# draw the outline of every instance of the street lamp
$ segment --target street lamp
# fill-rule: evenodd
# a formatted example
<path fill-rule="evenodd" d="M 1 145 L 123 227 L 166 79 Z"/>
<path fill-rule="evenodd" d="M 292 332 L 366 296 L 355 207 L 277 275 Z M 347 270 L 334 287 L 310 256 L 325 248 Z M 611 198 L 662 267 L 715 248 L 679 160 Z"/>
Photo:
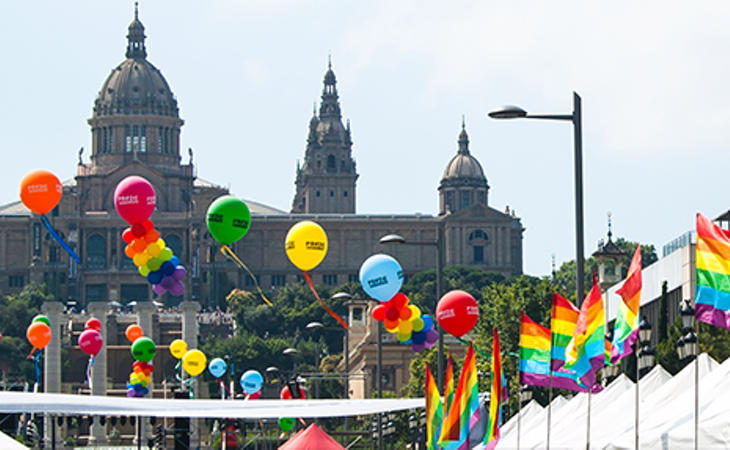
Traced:
<path fill-rule="evenodd" d="M 437 306 L 442 294 L 444 257 L 444 240 L 442 223 L 439 219 L 437 223 L 437 232 L 435 241 L 407 241 L 404 237 L 397 234 L 391 234 L 384 236 L 379 239 L 379 243 L 384 244 L 395 244 L 421 246 L 434 246 L 436 249 L 436 292 L 433 309 L 435 327 L 436 325 L 436 314 Z M 438 335 L 437 374 L 437 386 L 439 391 L 443 392 L 444 372 L 444 334 L 441 327 L 437 326 Z"/>
<path fill-rule="evenodd" d="M 349 356 L 350 352 L 349 345 L 349 327 L 351 324 L 351 322 L 348 311 L 348 317 L 347 319 L 348 327 L 344 329 L 344 335 L 345 339 L 344 344 L 344 354 L 345 376 L 345 393 L 344 398 L 349 400 Z M 346 302 L 352 299 L 352 295 L 348 293 L 344 292 L 337 292 L 331 296 L 331 299 L 336 300 L 341 300 Z M 347 417 L 345 419 L 347 422 Z"/>
<path fill-rule="evenodd" d="M 318 383 L 320 360 L 319 362 L 320 354 L 319 343 L 315 340 L 315 365 L 314 388 L 314 398 L 317 399 L 319 398 L 319 381 Z M 325 328 L 323 324 L 319 322 L 314 321 L 309 323 L 305 326 L 306 329 L 311 330 L 321 329 Z"/>
<path fill-rule="evenodd" d="M 283 354 L 287 356 L 291 356 L 292 358 L 293 366 L 292 373 L 292 377 L 293 379 L 296 375 L 296 361 L 295 356 L 298 352 L 298 350 L 290 347 L 283 350 L 282 353 Z"/>
<path fill-rule="evenodd" d="M 695 311 L 691 304 L 691 300 L 687 299 L 680 302 L 680 314 L 683 326 L 682 331 L 685 335 L 679 338 L 677 342 L 677 351 L 680 361 L 694 359 L 694 448 L 698 449 L 698 425 L 699 403 L 698 399 L 699 395 L 698 388 L 699 369 L 697 356 L 699 352 L 698 338 L 694 328 L 694 319 Z"/>
<path fill-rule="evenodd" d="M 509 105 L 501 107 L 488 113 L 489 117 L 495 119 L 510 119 L 523 118 L 564 121 L 569 121 L 573 123 L 574 133 L 574 155 L 576 231 L 576 300 L 579 307 L 582 302 L 584 291 L 584 253 L 583 208 L 582 167 L 582 126 L 581 97 L 573 91 L 573 114 L 555 114 L 541 115 L 529 114 L 523 109 L 517 106 Z"/>

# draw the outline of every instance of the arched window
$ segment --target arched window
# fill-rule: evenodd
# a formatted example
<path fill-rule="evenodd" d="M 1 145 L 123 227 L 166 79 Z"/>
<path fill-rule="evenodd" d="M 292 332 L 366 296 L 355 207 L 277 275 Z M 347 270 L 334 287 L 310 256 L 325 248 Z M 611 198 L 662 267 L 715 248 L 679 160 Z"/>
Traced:
<path fill-rule="evenodd" d="M 334 155 L 328 155 L 327 160 L 327 171 L 330 172 L 335 172 L 336 170 L 336 161 Z"/>
<path fill-rule="evenodd" d="M 87 241 L 86 261 L 87 267 L 94 269 L 102 269 L 106 268 L 106 243 L 104 238 L 98 234 L 93 234 Z"/>
<path fill-rule="evenodd" d="M 172 250 L 174 255 L 181 259 L 182 259 L 182 243 L 180 237 L 174 234 L 171 234 L 164 237 L 165 242 L 167 247 L 168 247 Z"/>

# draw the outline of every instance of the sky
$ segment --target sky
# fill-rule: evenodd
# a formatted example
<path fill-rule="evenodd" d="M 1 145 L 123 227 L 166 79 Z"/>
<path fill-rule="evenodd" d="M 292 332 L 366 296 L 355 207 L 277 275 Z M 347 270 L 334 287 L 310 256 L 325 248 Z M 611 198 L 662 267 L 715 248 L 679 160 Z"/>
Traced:
<path fill-rule="evenodd" d="M 582 96 L 585 247 L 588 256 L 607 233 L 607 213 L 612 213 L 613 235 L 660 247 L 694 227 L 695 212 L 714 218 L 730 208 L 725 202 L 730 138 L 730 32 L 727 2 L 628 1 L 606 2 L 363 1 L 224 0 L 141 0 L 139 18 L 146 27 L 148 60 L 162 71 L 178 100 L 184 124 L 180 147 L 193 149 L 198 177 L 230 188 L 232 194 L 288 211 L 293 198 L 296 163 L 303 158 L 313 103 L 318 102 L 329 55 L 337 78 L 343 119 L 350 119 L 357 171 L 357 213 L 438 213 L 438 183 L 449 160 L 455 155 L 463 115 L 473 155 L 482 163 L 489 185 L 489 206 L 502 211 L 508 206 L 522 219 L 524 272 L 534 275 L 550 274 L 553 254 L 558 265 L 575 258 L 573 131 L 570 122 L 489 119 L 485 113 L 503 104 L 519 105 L 531 113 L 571 114 L 573 91 Z M 86 162 L 91 148 L 89 120 L 93 103 L 105 78 L 124 58 L 127 28 L 133 17 L 133 1 L 58 1 L 6 3 L 0 21 L 5 62 L 0 73 L 0 153 L 3 157 L 0 204 L 16 201 L 20 179 L 31 169 L 46 168 L 66 181 L 75 175 L 78 148 L 84 146 Z"/>

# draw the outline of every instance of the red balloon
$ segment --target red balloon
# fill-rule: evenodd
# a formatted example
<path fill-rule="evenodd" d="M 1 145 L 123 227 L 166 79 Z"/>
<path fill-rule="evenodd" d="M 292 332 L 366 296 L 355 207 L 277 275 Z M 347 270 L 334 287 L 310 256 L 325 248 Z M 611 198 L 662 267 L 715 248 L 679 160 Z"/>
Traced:
<path fill-rule="evenodd" d="M 291 399 L 293 398 L 288 386 L 286 386 L 281 390 L 280 397 L 282 399 Z M 300 394 L 298 399 L 305 399 L 306 397 L 305 391 L 299 385 L 299 394 Z"/>
<path fill-rule="evenodd" d="M 261 395 L 261 391 L 257 391 L 257 392 L 248 395 L 248 399 L 251 400 L 260 399 Z"/>
<path fill-rule="evenodd" d="M 394 307 L 398 310 L 399 310 L 408 303 L 409 299 L 403 293 L 399 292 L 393 296 L 388 302 L 389 305 Z"/>
<path fill-rule="evenodd" d="M 135 238 L 140 238 L 144 236 L 146 232 L 146 231 L 142 223 L 136 223 L 132 225 L 131 230 L 131 231 Z"/>
<path fill-rule="evenodd" d="M 102 325 L 99 319 L 93 317 L 86 321 L 85 325 L 85 329 L 90 329 L 98 331 L 102 331 L 101 330 Z"/>
<path fill-rule="evenodd" d="M 385 314 L 385 318 L 390 321 L 397 321 L 400 315 L 400 312 L 394 307 L 390 307 L 386 310 Z"/>
<path fill-rule="evenodd" d="M 155 209 L 156 201 L 155 192 L 151 184 L 145 179 L 139 176 L 129 176 L 119 182 L 114 193 L 114 202 L 118 213 L 127 223 L 134 224 L 146 221 Z"/>
<path fill-rule="evenodd" d="M 378 304 L 372 311 L 372 317 L 376 320 L 377 320 L 381 321 L 385 319 L 386 313 L 386 308 L 385 304 Z"/>
<path fill-rule="evenodd" d="M 92 329 L 86 329 L 79 337 L 78 343 L 81 350 L 85 353 L 93 356 L 99 353 L 101 349 L 103 344 L 103 340 L 100 333 L 96 330 Z"/>
<path fill-rule="evenodd" d="M 135 238 L 131 228 L 128 227 L 123 231 L 122 236 L 123 240 L 128 244 L 132 242 Z"/>
<path fill-rule="evenodd" d="M 476 300 L 467 292 L 460 290 L 454 290 L 445 294 L 439 301 L 436 312 L 437 319 L 440 326 L 449 333 L 459 338 L 473 329 L 479 317 L 479 309 Z"/>

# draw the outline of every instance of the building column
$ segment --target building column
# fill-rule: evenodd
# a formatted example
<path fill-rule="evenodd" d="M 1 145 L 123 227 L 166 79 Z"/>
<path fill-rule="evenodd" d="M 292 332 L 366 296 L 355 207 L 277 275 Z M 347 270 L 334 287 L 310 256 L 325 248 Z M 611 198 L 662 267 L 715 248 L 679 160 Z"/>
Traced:
<path fill-rule="evenodd" d="M 105 302 L 91 302 L 86 306 L 91 317 L 98 319 L 101 323 L 101 333 L 104 343 L 99 353 L 95 356 L 93 365 L 91 369 L 91 378 L 92 382 L 91 391 L 91 395 L 98 396 L 106 396 L 107 390 L 107 356 L 106 345 L 108 341 L 108 336 L 106 312 L 106 306 Z M 104 445 L 106 442 L 106 425 L 101 425 L 98 419 L 91 425 L 90 436 L 90 443 L 97 445 Z"/>
<path fill-rule="evenodd" d="M 53 301 L 51 302 L 44 302 L 42 306 L 42 313 L 48 317 L 52 334 L 52 338 L 44 351 L 44 359 L 43 392 L 50 393 L 61 393 L 61 344 L 64 332 L 63 313 L 64 307 L 62 303 Z M 55 425 L 54 418 L 46 414 L 44 417 L 44 440 L 47 448 L 52 448 L 52 429 Z M 56 448 L 61 448 L 63 443 L 63 438 L 61 430 L 57 429 L 55 434 Z"/>
<path fill-rule="evenodd" d="M 151 301 L 137 301 L 135 308 L 135 311 L 137 315 L 137 323 L 143 329 L 144 336 L 149 337 L 153 336 L 153 314 L 155 310 L 155 307 Z M 136 419 L 141 421 L 141 432 L 142 444 L 146 444 L 147 437 L 151 435 L 151 426 L 148 418 L 143 417 L 139 417 Z M 147 387 L 149 390 L 149 397 L 153 397 L 154 381 L 154 370 L 150 375 L 150 381 Z M 154 365 L 154 364 L 154 360 L 150 362 Z M 136 443 L 136 437 L 134 442 Z"/>
<path fill-rule="evenodd" d="M 189 301 L 184 301 L 180 303 L 179 307 L 182 312 L 182 338 L 186 343 L 189 349 L 196 349 L 198 346 L 198 328 L 197 313 L 200 308 L 200 303 Z M 200 420 L 196 418 L 191 418 L 190 448 L 198 448 L 200 443 Z M 192 386 L 194 394 L 194 398 L 198 399 L 199 391 L 198 380 L 196 377 L 192 382 Z"/>

